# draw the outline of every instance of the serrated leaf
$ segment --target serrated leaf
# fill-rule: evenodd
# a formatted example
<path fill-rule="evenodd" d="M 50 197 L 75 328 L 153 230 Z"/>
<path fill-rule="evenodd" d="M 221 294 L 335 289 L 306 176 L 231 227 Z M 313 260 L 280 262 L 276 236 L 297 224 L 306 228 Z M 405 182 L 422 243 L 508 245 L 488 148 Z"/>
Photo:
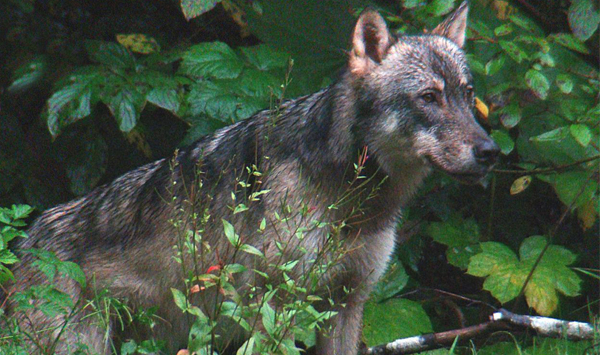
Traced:
<path fill-rule="evenodd" d="M 520 193 L 524 191 L 530 184 L 532 180 L 532 176 L 526 175 L 515 180 L 512 184 L 510 188 L 510 193 L 511 195 L 515 195 Z"/>
<path fill-rule="evenodd" d="M 553 41 L 565 47 L 580 53 L 589 54 L 589 51 L 583 42 L 574 36 L 570 34 L 566 33 L 559 33 L 548 37 L 553 40 Z"/>
<path fill-rule="evenodd" d="M 84 273 L 80 267 L 75 263 L 66 261 L 68 262 L 62 262 L 58 264 L 58 271 L 66 275 L 78 283 L 81 287 L 85 288 L 86 284 L 86 278 Z"/>
<path fill-rule="evenodd" d="M 500 302 L 505 303 L 515 298 L 521 290 L 528 275 L 547 244 L 546 238 L 542 236 L 532 236 L 523 241 L 519 250 L 520 259 L 518 260 L 513 252 L 501 243 L 492 242 L 482 243 L 482 252 L 472 257 L 469 266 L 468 273 L 476 276 L 487 277 L 484 283 L 484 288 L 492 293 Z M 580 289 L 580 278 L 566 266 L 575 261 L 575 255 L 563 247 L 552 245 L 547 248 L 540 262 L 535 269 L 530 280 L 525 288 L 525 296 L 529 305 L 542 315 L 549 315 L 556 309 L 558 302 L 557 292 L 572 296 L 577 295 Z"/>
<path fill-rule="evenodd" d="M 458 216 L 454 216 L 445 222 L 433 222 L 428 225 L 427 229 L 427 233 L 437 242 L 448 246 L 446 253 L 447 258 L 449 263 L 462 269 L 467 269 L 470 257 L 474 255 L 480 251 L 479 244 L 479 229 L 477 223 L 472 219 L 463 219 Z"/>
<path fill-rule="evenodd" d="M 587 125 L 581 124 L 574 124 L 569 127 L 571 134 L 579 144 L 580 144 L 584 147 L 588 146 L 592 138 L 592 134 L 590 129 Z"/>
<path fill-rule="evenodd" d="M 600 22 L 600 13 L 597 1 L 591 0 L 572 0 L 568 12 L 568 18 L 569 24 L 574 34 L 582 41 L 588 40 L 598 29 Z"/>
<path fill-rule="evenodd" d="M 4 264 L 6 265 L 13 264 L 19 261 L 19 260 L 14 253 L 7 249 L 1 249 L 5 247 L 4 244 L 0 250 L 0 264 Z"/>
<path fill-rule="evenodd" d="M 156 87 L 150 91 L 147 95 L 146 99 L 151 103 L 157 106 L 172 112 L 172 113 L 176 114 L 180 107 L 180 103 L 178 95 L 176 89 L 165 87 Z"/>
<path fill-rule="evenodd" d="M 180 73 L 200 77 L 209 76 L 217 78 L 236 78 L 242 71 L 244 64 L 233 50 L 226 44 L 222 42 L 208 42 L 192 46 L 182 56 L 183 60 L 180 69 Z"/>
<path fill-rule="evenodd" d="M 214 8 L 217 4 L 221 2 L 220 0 L 181 0 L 180 4 L 181 6 L 182 12 L 184 16 L 188 21 Z"/>
<path fill-rule="evenodd" d="M 573 82 L 570 76 L 566 74 L 558 74 L 556 78 L 556 83 L 561 92 L 566 93 L 564 94 L 569 94 L 572 92 L 573 86 Z"/>
<path fill-rule="evenodd" d="M 133 69 L 135 66 L 135 57 L 125 47 L 120 44 L 112 42 L 107 42 L 92 40 L 85 41 L 85 47 L 91 60 L 111 67 L 125 69 Z"/>
<path fill-rule="evenodd" d="M 241 51 L 250 63 L 251 64 L 258 69 L 264 71 L 281 68 L 286 68 L 291 55 L 275 49 L 265 44 L 256 45 L 256 46 L 246 47 L 242 47 Z"/>
<path fill-rule="evenodd" d="M 136 125 L 145 102 L 145 98 L 136 90 L 130 87 L 125 87 L 114 96 L 110 100 L 107 105 L 112 114 L 118 122 L 120 130 L 124 132 L 130 132 Z"/>
<path fill-rule="evenodd" d="M 230 123 L 236 121 L 249 117 L 253 114 L 267 105 L 266 99 L 251 97 L 241 92 L 238 84 L 234 82 L 227 82 L 219 81 L 217 82 L 203 81 L 194 86 L 188 96 L 187 100 L 190 106 L 190 115 L 199 115 L 204 114 L 222 121 Z"/>
<path fill-rule="evenodd" d="M 545 100 L 547 97 L 549 89 L 549 83 L 547 78 L 539 71 L 534 69 L 529 69 L 525 75 L 525 79 L 528 86 L 534 91 L 537 96 L 543 100 Z"/>
<path fill-rule="evenodd" d="M 500 147 L 501 151 L 504 155 L 508 155 L 509 154 L 513 151 L 514 147 L 514 142 L 508 133 L 504 131 L 494 130 L 493 129 L 490 135 L 498 145 Z"/>

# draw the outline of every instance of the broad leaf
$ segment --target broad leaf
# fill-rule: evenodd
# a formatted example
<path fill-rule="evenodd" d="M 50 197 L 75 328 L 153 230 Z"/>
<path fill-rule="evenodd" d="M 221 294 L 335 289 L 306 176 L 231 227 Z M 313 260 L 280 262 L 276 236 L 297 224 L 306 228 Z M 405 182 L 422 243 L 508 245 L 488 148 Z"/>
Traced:
<path fill-rule="evenodd" d="M 427 228 L 427 233 L 436 241 L 447 246 L 446 255 L 449 263 L 462 269 L 468 268 L 470 257 L 476 254 L 480 251 L 479 243 L 479 229 L 477 223 L 472 219 L 463 219 L 459 216 L 454 216 L 445 222 L 431 222 Z"/>
<path fill-rule="evenodd" d="M 180 73 L 194 76 L 203 77 L 208 76 L 218 78 L 236 78 L 242 71 L 244 63 L 238 56 L 227 44 L 220 42 L 206 42 L 190 47 L 184 54 L 180 69 Z"/>
<path fill-rule="evenodd" d="M 400 338 L 420 335 L 424 333 L 432 332 L 433 328 L 430 320 L 427 314 L 419 303 L 410 300 L 394 298 L 382 303 L 369 302 L 365 305 L 363 323 L 364 321 L 363 336 L 368 346 L 373 346 L 389 342 Z"/>
<path fill-rule="evenodd" d="M 501 302 L 506 303 L 517 297 L 534 265 L 547 243 L 546 237 L 540 236 L 532 236 L 523 241 L 519 252 L 520 256 L 519 260 L 509 248 L 502 244 L 494 242 L 482 243 L 482 252 L 472 257 L 467 272 L 472 275 L 486 278 L 483 287 Z M 581 279 L 574 272 L 567 267 L 575 261 L 575 255 L 563 247 L 551 245 L 547 249 L 540 262 L 535 269 L 525 289 L 525 296 L 528 304 L 540 314 L 545 315 L 550 315 L 556 310 L 558 303 L 558 292 L 570 296 L 578 295 Z"/>

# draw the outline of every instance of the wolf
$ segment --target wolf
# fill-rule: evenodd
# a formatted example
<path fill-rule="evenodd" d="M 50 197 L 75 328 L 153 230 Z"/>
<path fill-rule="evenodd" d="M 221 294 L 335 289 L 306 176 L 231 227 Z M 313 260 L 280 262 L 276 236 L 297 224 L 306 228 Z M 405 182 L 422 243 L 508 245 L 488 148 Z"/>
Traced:
<path fill-rule="evenodd" d="M 189 293 L 189 302 L 207 315 L 214 314 L 214 299 L 225 300 L 228 294 L 239 294 L 238 303 L 249 302 L 250 297 L 266 297 L 268 285 L 302 280 L 318 259 L 325 266 L 311 282 L 317 311 L 332 311 L 319 328 L 314 351 L 318 354 L 358 354 L 360 341 L 363 307 L 372 288 L 383 273 L 394 249 L 396 224 L 403 208 L 433 169 L 437 169 L 464 183 L 479 183 L 493 167 L 500 149 L 474 118 L 474 86 L 464 53 L 468 7 L 466 1 L 429 33 L 399 37 L 391 33 L 380 13 L 367 8 L 358 19 L 351 38 L 352 45 L 346 68 L 332 85 L 318 92 L 286 102 L 218 131 L 177 152 L 173 159 L 163 159 L 131 171 L 86 196 L 43 212 L 28 231 L 29 237 L 18 246 L 22 249 L 36 248 L 51 251 L 61 259 L 78 263 L 86 275 L 87 288 L 69 279 L 60 279 L 57 286 L 77 301 L 92 299 L 97 290 L 106 290 L 135 309 L 155 307 L 162 322 L 146 332 L 164 340 L 170 355 L 186 347 L 191 323 L 174 304 L 171 288 L 185 290 L 191 287 L 189 275 L 208 274 L 234 263 L 244 268 L 230 279 L 234 291 L 201 286 Z M 88 307 L 70 317 L 68 327 L 63 316 L 49 317 L 36 310 L 14 313 L 15 304 L 8 299 L 6 312 L 27 329 L 45 329 L 48 333 L 37 342 L 47 341 L 57 355 L 69 353 L 77 343 L 86 344 L 91 353 L 110 354 L 110 339 L 122 332 L 115 321 L 101 328 Z M 13 270 L 15 281 L 8 288 L 14 293 L 45 281 L 33 265 L 33 256 L 25 254 Z M 245 335 L 221 326 L 220 338 Z M 126 330 L 121 340 L 140 336 Z M 286 297 L 269 299 L 277 308 Z M 288 268 L 273 267 L 295 260 Z M 187 234 L 187 254 L 181 242 Z"/>

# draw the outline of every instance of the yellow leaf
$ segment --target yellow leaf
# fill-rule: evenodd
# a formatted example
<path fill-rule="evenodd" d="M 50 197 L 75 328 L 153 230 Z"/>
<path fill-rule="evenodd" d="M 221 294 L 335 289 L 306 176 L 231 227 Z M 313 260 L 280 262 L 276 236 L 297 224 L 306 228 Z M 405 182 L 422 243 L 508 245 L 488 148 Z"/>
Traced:
<path fill-rule="evenodd" d="M 511 195 L 515 195 L 520 193 L 526 189 L 530 184 L 532 180 L 532 178 L 530 175 L 526 175 L 515 180 L 512 185 L 510 189 L 510 193 Z"/>
<path fill-rule="evenodd" d="M 577 214 L 581 225 L 584 230 L 586 230 L 594 226 L 597 218 L 593 200 L 589 200 L 577 209 Z"/>
<path fill-rule="evenodd" d="M 514 8 L 510 6 L 508 1 L 504 0 L 493 0 L 491 6 L 496 13 L 496 17 L 501 20 L 506 20 L 513 12 L 514 14 Z"/>
<path fill-rule="evenodd" d="M 148 54 L 160 51 L 160 46 L 154 38 L 147 36 L 143 34 L 117 34 L 116 38 L 119 43 L 133 52 L 144 54 Z"/>
<path fill-rule="evenodd" d="M 475 107 L 477 111 L 483 120 L 487 123 L 488 123 L 489 109 L 488 107 L 483 101 L 476 97 L 475 100 Z"/>

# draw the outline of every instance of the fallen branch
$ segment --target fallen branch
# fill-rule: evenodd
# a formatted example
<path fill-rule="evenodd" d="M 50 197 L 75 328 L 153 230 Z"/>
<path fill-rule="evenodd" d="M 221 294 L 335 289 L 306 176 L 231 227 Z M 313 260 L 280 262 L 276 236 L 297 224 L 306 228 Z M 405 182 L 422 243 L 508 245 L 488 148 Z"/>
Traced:
<path fill-rule="evenodd" d="M 490 321 L 470 327 L 443 332 L 429 334 L 396 340 L 392 342 L 365 349 L 361 354 L 366 355 L 404 355 L 451 346 L 458 337 L 462 341 L 482 336 L 497 330 L 510 330 L 512 326 L 530 329 L 536 331 L 537 335 L 547 337 L 560 338 L 575 341 L 594 339 L 594 327 L 589 323 L 565 321 L 546 317 L 519 315 L 502 309 L 490 315 Z"/>

